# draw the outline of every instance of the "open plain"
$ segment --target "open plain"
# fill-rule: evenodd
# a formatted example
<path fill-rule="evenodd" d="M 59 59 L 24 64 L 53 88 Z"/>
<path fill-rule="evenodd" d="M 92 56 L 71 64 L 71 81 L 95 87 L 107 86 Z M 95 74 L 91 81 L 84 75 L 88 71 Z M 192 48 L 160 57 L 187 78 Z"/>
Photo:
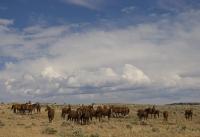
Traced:
<path fill-rule="evenodd" d="M 15 114 L 11 109 L 11 104 L 2 104 L 0 107 L 0 137 L 63 137 L 200 137 L 200 106 L 198 105 L 188 106 L 190 105 L 167 105 L 157 106 L 155 107 L 161 111 L 160 117 L 156 119 L 152 118 L 148 118 L 148 120 L 144 121 L 139 121 L 137 114 L 137 110 L 149 107 L 150 105 L 125 105 L 129 107 L 130 111 L 129 115 L 125 117 L 106 119 L 108 118 L 103 118 L 101 122 L 95 119 L 95 118 L 86 125 L 82 125 L 65 120 L 61 119 L 61 110 L 63 106 L 59 106 L 51 105 L 55 110 L 55 117 L 52 123 L 48 122 L 47 112 L 45 112 L 45 107 L 43 106 L 40 113 L 26 114 L 25 115 L 19 114 Z M 184 116 L 184 110 L 189 108 L 193 110 L 193 120 L 186 120 Z M 163 121 L 162 111 L 169 111 L 169 116 L 168 121 Z M 72 109 L 76 107 L 72 105 Z"/>

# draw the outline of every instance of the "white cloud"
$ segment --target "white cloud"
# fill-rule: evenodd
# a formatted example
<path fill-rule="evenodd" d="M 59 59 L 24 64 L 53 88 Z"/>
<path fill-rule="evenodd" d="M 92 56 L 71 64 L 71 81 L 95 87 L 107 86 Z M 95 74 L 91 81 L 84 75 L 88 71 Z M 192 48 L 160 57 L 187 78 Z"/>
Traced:
<path fill-rule="evenodd" d="M 113 70 L 112 68 L 103 68 L 103 70 L 106 76 L 113 77 L 117 76 L 117 75 Z"/>
<path fill-rule="evenodd" d="M 135 7 L 133 6 L 128 6 L 130 7 L 126 7 L 122 9 L 121 8 L 121 12 L 128 14 L 132 13 L 135 9 Z"/>
<path fill-rule="evenodd" d="M 44 77 L 51 78 L 49 79 L 53 78 L 57 78 L 61 77 L 61 74 L 60 74 L 54 70 L 51 66 L 47 67 L 41 72 L 42 77 L 43 76 Z"/>
<path fill-rule="evenodd" d="M 101 5 L 103 4 L 104 0 L 62 0 L 64 1 L 68 3 L 69 3 L 80 6 L 90 9 L 94 10 L 98 10 Z"/>
<path fill-rule="evenodd" d="M 134 83 L 139 83 L 139 84 L 143 83 L 150 82 L 150 79 L 140 70 L 134 66 L 133 66 L 129 64 L 125 64 L 125 66 L 123 70 L 123 74 L 122 77 L 127 80 Z"/>
<path fill-rule="evenodd" d="M 11 25 L 15 22 L 13 20 L 5 19 L 0 18 L 0 26 L 3 25 L 4 26 Z"/>
<path fill-rule="evenodd" d="M 14 99 L 26 98 L 53 101 L 53 100 L 62 101 L 66 100 L 77 101 L 77 100 L 86 101 L 88 94 L 91 101 L 135 101 L 139 102 L 144 100 L 152 102 L 156 97 L 158 102 L 158 100 L 172 101 L 181 100 L 184 98 L 197 98 L 199 95 L 200 76 L 198 68 L 200 67 L 199 61 L 200 55 L 199 56 L 200 16 L 200 11 L 192 11 L 183 13 L 176 17 L 176 21 L 166 20 L 162 20 L 158 22 L 127 26 L 126 28 L 120 29 L 105 30 L 96 28 L 90 29 L 86 31 L 73 33 L 70 30 L 70 26 L 66 25 L 50 27 L 38 26 L 31 26 L 20 32 L 6 25 L 0 31 L 0 55 L 3 57 L 10 57 L 5 61 L 5 66 L 0 72 L 0 83 L 1 89 L 4 89 L 3 95 L 7 98 L 11 95 L 15 95 Z M 18 61 L 9 60 L 11 57 Z"/>
<path fill-rule="evenodd" d="M 72 74 L 72 76 L 69 76 L 68 83 L 69 85 L 67 86 L 83 87 L 87 86 L 94 87 L 103 87 L 113 83 L 118 83 L 120 79 L 120 77 L 116 74 L 112 68 L 103 68 L 96 70 L 92 71 L 88 71 L 84 70 L 78 71 Z"/>

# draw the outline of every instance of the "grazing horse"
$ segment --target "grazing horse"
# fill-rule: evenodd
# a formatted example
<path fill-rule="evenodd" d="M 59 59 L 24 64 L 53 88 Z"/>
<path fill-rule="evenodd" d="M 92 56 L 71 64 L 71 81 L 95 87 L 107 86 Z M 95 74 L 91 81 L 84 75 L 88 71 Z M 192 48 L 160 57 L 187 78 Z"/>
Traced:
<path fill-rule="evenodd" d="M 164 121 L 168 121 L 168 111 L 164 111 L 163 114 Z"/>
<path fill-rule="evenodd" d="M 185 116 L 186 120 L 192 120 L 193 112 L 191 109 L 187 109 L 189 110 L 185 110 Z"/>
<path fill-rule="evenodd" d="M 50 107 L 49 108 L 48 104 L 45 110 L 46 111 L 48 111 L 48 115 L 49 123 L 51 123 L 54 118 L 55 110 Z"/>

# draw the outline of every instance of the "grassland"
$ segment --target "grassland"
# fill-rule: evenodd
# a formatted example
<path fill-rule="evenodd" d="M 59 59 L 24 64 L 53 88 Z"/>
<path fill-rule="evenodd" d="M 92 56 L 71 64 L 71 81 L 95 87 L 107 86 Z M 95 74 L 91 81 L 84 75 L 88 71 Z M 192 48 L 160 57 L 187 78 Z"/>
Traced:
<path fill-rule="evenodd" d="M 162 111 L 166 110 L 169 111 L 169 121 L 167 122 L 163 121 L 162 115 L 159 119 L 149 119 L 144 122 L 140 122 L 137 117 L 136 114 L 137 109 L 145 108 L 149 105 L 127 105 L 130 109 L 130 115 L 124 118 L 112 118 L 109 122 L 106 117 L 100 122 L 94 119 L 89 125 L 80 125 L 61 119 L 61 107 L 55 107 L 56 112 L 55 117 L 52 123 L 48 123 L 47 114 L 42 107 L 42 112 L 39 114 L 26 115 L 14 114 L 10 109 L 11 105 L 7 104 L 8 105 L 0 105 L 0 137 L 200 137 L 200 106 L 198 105 L 191 106 L 183 105 L 176 105 L 168 106 L 170 105 L 159 106 L 155 107 Z M 187 108 L 193 108 L 194 116 L 192 121 L 186 121 L 184 118 L 184 110 Z"/>

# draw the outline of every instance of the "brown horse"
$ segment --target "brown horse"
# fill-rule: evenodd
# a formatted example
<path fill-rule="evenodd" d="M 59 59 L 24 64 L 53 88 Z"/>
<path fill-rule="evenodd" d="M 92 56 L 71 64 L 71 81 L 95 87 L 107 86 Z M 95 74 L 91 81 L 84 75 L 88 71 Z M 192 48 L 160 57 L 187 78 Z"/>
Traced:
<path fill-rule="evenodd" d="M 21 104 L 13 104 L 11 108 L 11 111 L 12 109 L 14 113 L 15 113 L 19 112 L 21 108 Z"/>
<path fill-rule="evenodd" d="M 68 120 L 79 123 L 80 117 L 80 115 L 77 110 L 70 110 L 68 116 L 67 120 Z"/>
<path fill-rule="evenodd" d="M 62 108 L 61 118 L 65 119 L 65 115 L 70 113 L 68 112 L 71 112 L 71 106 L 69 104 L 68 108 L 64 107 L 66 108 Z"/>
<path fill-rule="evenodd" d="M 130 111 L 128 107 L 122 106 L 111 106 L 110 109 L 111 107 L 113 117 L 118 117 L 123 116 L 124 117 L 128 115 Z"/>
<path fill-rule="evenodd" d="M 110 110 L 112 109 L 104 105 L 102 108 L 102 106 L 98 106 L 96 110 L 96 118 L 100 119 L 98 120 L 101 121 L 101 118 L 107 116 L 109 121 L 109 119 L 110 119 L 112 111 Z"/>
<path fill-rule="evenodd" d="M 49 108 L 48 104 L 45 110 L 46 111 L 48 111 L 48 115 L 49 123 L 51 123 L 54 118 L 55 110 L 50 107 Z"/>
<path fill-rule="evenodd" d="M 158 110 L 156 110 L 152 113 L 154 114 L 154 118 L 159 118 L 160 111 Z"/>
<path fill-rule="evenodd" d="M 85 125 L 89 123 L 89 121 L 91 118 L 91 114 L 89 108 L 85 108 L 84 110 L 83 108 L 80 114 L 79 112 L 80 116 L 80 120 L 81 124 L 85 124 Z"/>
<path fill-rule="evenodd" d="M 159 118 L 159 115 L 160 111 L 154 108 L 156 107 L 154 105 L 151 109 L 150 107 L 145 109 L 145 110 L 148 114 L 149 115 L 150 113 L 152 119 L 153 116 L 155 118 Z"/>
<path fill-rule="evenodd" d="M 185 116 L 186 120 L 192 120 L 193 112 L 191 109 L 187 109 L 189 110 L 185 110 Z"/>
<path fill-rule="evenodd" d="M 26 114 L 27 111 L 29 113 L 27 114 L 32 114 L 33 109 L 34 109 L 33 105 L 27 103 L 25 104 L 13 104 L 11 108 L 11 111 L 12 109 L 14 113 L 20 112 L 22 114 Z"/>
<path fill-rule="evenodd" d="M 42 112 L 41 111 L 41 107 L 39 103 L 35 103 L 34 105 L 33 103 L 33 109 L 35 113 L 35 109 L 37 112 L 38 113 Z"/>
<path fill-rule="evenodd" d="M 168 121 L 168 111 L 164 111 L 163 114 L 164 121 Z"/>
<path fill-rule="evenodd" d="M 148 116 L 148 111 L 146 110 L 140 109 L 137 111 L 137 115 L 140 121 L 141 120 L 144 119 L 142 120 L 147 120 Z"/>
<path fill-rule="evenodd" d="M 65 108 L 62 109 L 62 112 L 61 117 L 63 117 L 64 118 L 67 113 L 68 115 L 67 121 L 68 120 L 78 123 L 82 125 L 83 124 L 89 124 L 89 120 L 90 120 L 92 121 L 92 117 L 94 112 L 93 106 L 89 105 L 90 106 L 85 106 L 83 105 L 81 106 L 75 110 L 72 110 L 71 107 Z"/>

